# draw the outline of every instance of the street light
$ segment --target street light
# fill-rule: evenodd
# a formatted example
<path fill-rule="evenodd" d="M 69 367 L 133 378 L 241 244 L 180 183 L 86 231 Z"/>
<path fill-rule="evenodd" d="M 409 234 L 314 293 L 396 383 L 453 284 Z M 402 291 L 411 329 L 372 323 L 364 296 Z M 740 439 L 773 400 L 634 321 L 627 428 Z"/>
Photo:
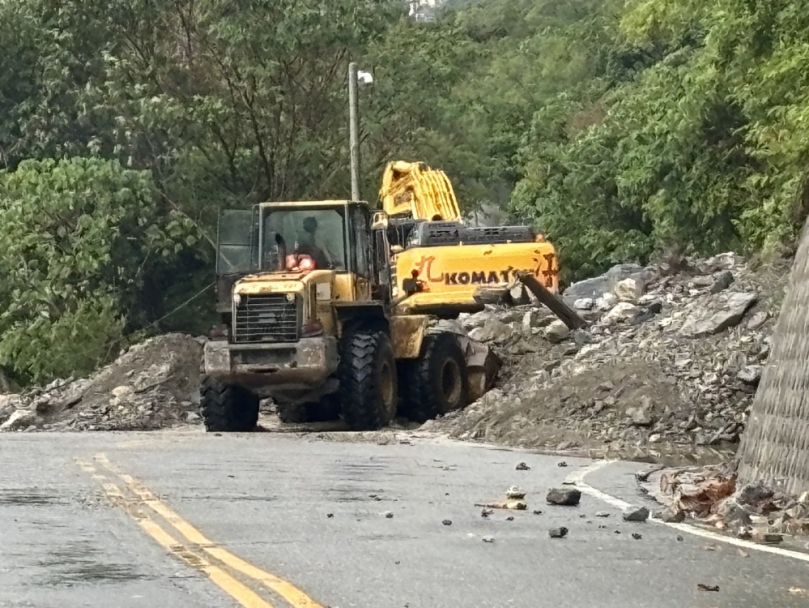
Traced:
<path fill-rule="evenodd" d="M 358 70 L 356 62 L 350 62 L 348 71 L 349 81 L 350 157 L 351 191 L 351 197 L 353 201 L 359 201 L 361 197 L 359 183 L 360 166 L 359 145 L 359 127 L 358 96 L 357 92 L 358 82 L 364 84 L 369 84 L 373 83 L 373 75 L 369 72 Z"/>

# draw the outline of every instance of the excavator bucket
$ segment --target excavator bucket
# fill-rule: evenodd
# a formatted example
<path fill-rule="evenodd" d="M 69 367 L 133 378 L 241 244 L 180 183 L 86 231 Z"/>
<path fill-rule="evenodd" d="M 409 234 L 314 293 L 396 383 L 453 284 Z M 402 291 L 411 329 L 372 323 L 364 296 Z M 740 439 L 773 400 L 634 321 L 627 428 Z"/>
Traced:
<path fill-rule="evenodd" d="M 461 219 L 459 206 L 451 182 L 443 171 L 429 168 L 426 164 L 419 162 L 394 161 L 389 163 L 385 169 L 380 196 L 384 212 L 393 217 L 407 215 L 413 218 L 426 219 L 432 221 L 457 221 Z"/>

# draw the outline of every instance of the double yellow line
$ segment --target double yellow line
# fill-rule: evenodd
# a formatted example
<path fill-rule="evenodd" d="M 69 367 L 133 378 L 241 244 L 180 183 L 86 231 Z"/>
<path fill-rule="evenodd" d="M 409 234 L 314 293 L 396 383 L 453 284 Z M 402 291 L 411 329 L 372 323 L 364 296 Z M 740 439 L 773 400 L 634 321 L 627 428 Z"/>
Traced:
<path fill-rule="evenodd" d="M 137 480 L 122 472 L 103 454 L 97 454 L 93 459 L 95 464 L 82 459 L 76 459 L 78 466 L 100 484 L 103 490 L 112 503 L 122 508 L 149 536 L 170 553 L 190 566 L 204 573 L 208 578 L 245 608 L 275 608 L 274 604 L 263 598 L 232 574 L 237 573 L 259 583 L 281 598 L 293 608 L 324 608 L 305 593 L 287 581 L 253 565 L 214 543 L 174 511 Z M 119 486 L 117 482 L 122 482 L 124 490 Z"/>

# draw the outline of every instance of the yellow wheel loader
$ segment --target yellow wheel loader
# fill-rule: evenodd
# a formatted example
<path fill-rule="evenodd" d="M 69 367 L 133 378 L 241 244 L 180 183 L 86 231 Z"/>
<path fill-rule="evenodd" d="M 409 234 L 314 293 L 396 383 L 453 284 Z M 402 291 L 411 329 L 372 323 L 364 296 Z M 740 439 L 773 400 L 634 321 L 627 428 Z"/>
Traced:
<path fill-rule="evenodd" d="M 462 407 L 489 389 L 499 366 L 496 356 L 445 321 L 405 309 L 409 295 L 394 285 L 391 266 L 390 223 L 385 212 L 373 213 L 365 203 L 346 201 L 263 203 L 250 210 L 228 210 L 220 213 L 217 259 L 217 307 L 224 323 L 204 348 L 205 379 L 201 389 L 201 411 L 208 431 L 250 431 L 257 423 L 260 397 L 272 397 L 283 421 L 305 421 L 338 413 L 352 430 L 376 429 L 389 423 L 398 412 L 422 420 Z"/>
<path fill-rule="evenodd" d="M 402 312 L 431 314 L 452 317 L 463 311 L 472 312 L 482 310 L 487 302 L 501 298 L 516 281 L 518 274 L 526 272 L 533 275 L 543 287 L 554 293 L 558 292 L 558 267 L 556 253 L 552 244 L 526 226 L 470 227 L 464 224 L 451 182 L 443 171 L 431 169 L 421 162 L 396 161 L 387 164 L 380 193 L 381 207 L 389 219 L 388 237 L 393 251 L 394 295 L 410 295 L 402 307 Z"/>

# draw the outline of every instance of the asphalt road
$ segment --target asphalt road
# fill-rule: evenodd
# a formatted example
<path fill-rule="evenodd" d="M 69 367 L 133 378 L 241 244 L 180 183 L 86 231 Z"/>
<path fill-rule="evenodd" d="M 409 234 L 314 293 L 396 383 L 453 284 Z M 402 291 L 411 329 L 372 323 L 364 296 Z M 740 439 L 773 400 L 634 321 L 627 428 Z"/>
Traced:
<path fill-rule="evenodd" d="M 591 462 L 567 458 L 567 467 L 558 467 L 561 458 L 448 443 L 387 444 L 334 442 L 270 433 L 214 436 L 195 431 L 144 434 L 20 434 L 0 436 L 0 607 L 178 607 L 287 606 L 317 608 L 549 607 L 680 608 L 809 606 L 809 562 L 745 549 L 685 534 L 656 523 L 621 523 L 619 509 L 586 494 L 579 507 L 554 507 L 543 504 L 546 491 Z M 615 463 L 586 476 L 587 484 L 633 502 L 642 502 L 630 474 L 640 466 Z M 496 500 L 514 483 L 527 490 L 528 512 L 497 511 L 483 519 L 476 504 Z M 550 539 L 547 531 L 556 525 L 570 528 L 566 539 Z M 699 590 L 698 583 L 720 586 L 718 592 Z M 531 471 L 514 470 L 520 460 L 529 463 Z M 611 513 L 606 519 L 594 517 L 599 510 Z"/>

